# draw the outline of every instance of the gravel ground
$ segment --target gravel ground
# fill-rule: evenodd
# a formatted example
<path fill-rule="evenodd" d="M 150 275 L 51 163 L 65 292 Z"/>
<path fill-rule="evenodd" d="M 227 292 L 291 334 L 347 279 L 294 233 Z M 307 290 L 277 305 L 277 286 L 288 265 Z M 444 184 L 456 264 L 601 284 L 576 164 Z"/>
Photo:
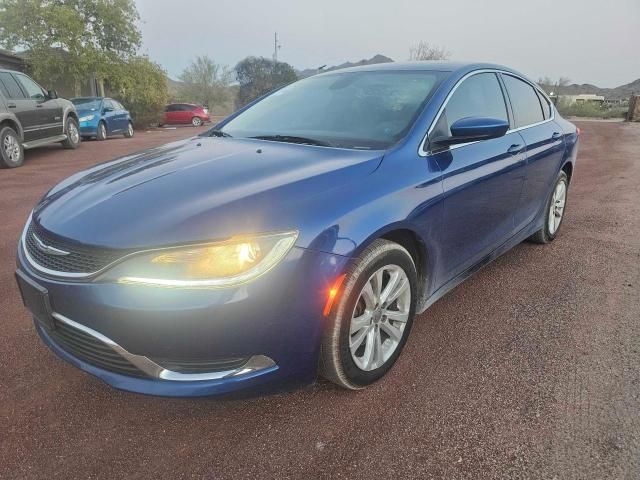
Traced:
<path fill-rule="evenodd" d="M 0 478 L 444 478 L 502 478 L 571 479 L 640 478 L 640 125 L 602 122 L 582 123 L 583 137 L 562 231 L 552 246 L 521 244 L 444 297 L 418 319 L 402 357 L 387 378 L 366 391 L 351 393 L 322 382 L 297 392 L 247 400 L 164 399 L 119 392 L 59 360 L 38 339 L 27 312 L 22 307 L 13 278 L 15 247 L 22 226 L 33 204 L 52 184 L 81 168 L 132 151 L 194 134 L 193 128 L 138 133 L 135 138 L 84 143 L 76 152 L 53 147 L 28 152 L 24 168 L 0 171 L 0 323 Z"/>

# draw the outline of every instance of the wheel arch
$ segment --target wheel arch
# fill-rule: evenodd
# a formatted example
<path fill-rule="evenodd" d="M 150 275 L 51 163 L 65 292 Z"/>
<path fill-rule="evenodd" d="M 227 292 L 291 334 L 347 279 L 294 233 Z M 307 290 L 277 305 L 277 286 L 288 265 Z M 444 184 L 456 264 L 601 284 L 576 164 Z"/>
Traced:
<path fill-rule="evenodd" d="M 567 177 L 569 184 L 571 183 L 573 171 L 573 163 L 570 161 L 568 161 L 562 166 L 561 171 L 564 171 L 567 176 Z"/>
<path fill-rule="evenodd" d="M 15 130 L 17 133 L 21 142 L 24 141 L 24 133 L 19 121 L 12 115 L 0 115 L 0 127 L 8 126 Z"/>

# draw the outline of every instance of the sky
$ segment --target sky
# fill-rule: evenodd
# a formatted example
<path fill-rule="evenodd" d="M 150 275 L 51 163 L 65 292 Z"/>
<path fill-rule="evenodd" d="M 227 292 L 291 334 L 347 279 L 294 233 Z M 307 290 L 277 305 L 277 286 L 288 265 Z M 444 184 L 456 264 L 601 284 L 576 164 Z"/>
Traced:
<path fill-rule="evenodd" d="M 273 56 L 274 32 L 278 32 L 280 43 L 279 58 L 298 69 L 315 68 L 326 64 L 330 66 L 383 54 L 397 61 L 407 61 L 410 47 L 421 40 L 444 47 L 451 53 L 451 60 L 499 63 L 517 69 L 535 80 L 542 76 L 567 77 L 574 83 L 590 83 L 602 87 L 615 87 L 640 78 L 640 0 L 275 0 L 135 0 L 142 20 L 143 52 L 166 69 L 170 77 L 176 78 L 195 56 L 206 54 L 218 63 L 232 67 L 240 60 L 249 55 L 269 57 Z"/>

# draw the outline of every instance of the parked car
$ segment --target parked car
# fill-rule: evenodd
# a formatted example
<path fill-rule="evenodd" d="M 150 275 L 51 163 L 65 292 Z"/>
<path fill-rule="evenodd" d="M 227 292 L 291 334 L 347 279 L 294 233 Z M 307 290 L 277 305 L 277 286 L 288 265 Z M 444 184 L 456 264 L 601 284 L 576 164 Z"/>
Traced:
<path fill-rule="evenodd" d="M 347 389 L 361 389 L 384 376 L 395 363 L 410 333 L 414 317 L 484 265 L 527 238 L 542 245 L 558 238 L 578 148 L 579 129 L 562 118 L 537 84 L 510 68 L 487 64 L 391 63 L 330 72 L 296 82 L 253 103 L 202 135 L 99 165 L 63 181 L 43 198 L 27 220 L 18 251 L 18 283 L 42 340 L 60 357 L 120 389 L 157 395 L 188 396 L 219 394 L 240 390 L 266 391 L 313 382 L 317 373 Z M 540 250 L 540 261 L 557 262 L 553 256 Z"/>
<path fill-rule="evenodd" d="M 113 99 L 104 97 L 77 97 L 71 99 L 78 113 L 80 124 L 80 132 L 83 138 L 94 138 L 101 141 L 106 140 L 109 136 L 118 135 L 123 135 L 127 138 L 132 138 L 134 135 L 134 130 L 133 121 L 129 112 L 123 107 L 121 103 Z"/>
<path fill-rule="evenodd" d="M 73 104 L 67 100 L 58 97 L 57 93 L 52 90 L 47 91 L 24 73 L 8 70 L 0 69 L 0 168 L 12 168 L 22 166 L 24 159 L 24 150 L 53 143 L 62 143 L 65 148 L 77 148 L 81 141 L 78 129 L 78 118 Z"/>
<path fill-rule="evenodd" d="M 194 126 L 198 127 L 211 120 L 210 119 L 207 108 L 198 105 L 185 103 L 175 103 L 167 105 L 161 125 L 174 124 L 191 124 Z"/>

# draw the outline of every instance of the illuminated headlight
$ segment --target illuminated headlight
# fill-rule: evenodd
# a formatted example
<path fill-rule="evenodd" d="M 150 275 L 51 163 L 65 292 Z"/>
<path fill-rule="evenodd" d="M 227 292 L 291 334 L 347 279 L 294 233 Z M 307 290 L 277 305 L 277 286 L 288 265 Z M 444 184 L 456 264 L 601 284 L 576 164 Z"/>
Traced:
<path fill-rule="evenodd" d="M 249 282 L 264 274 L 279 263 L 293 246 L 299 233 L 292 231 L 282 233 L 233 238 L 224 242 L 150 251 L 135 255 L 117 265 L 105 275 L 122 283 L 169 287 L 198 288 L 220 288 L 238 285 Z"/>
<path fill-rule="evenodd" d="M 93 120 L 95 117 L 95 115 L 89 115 L 81 117 L 79 119 L 80 122 L 84 122 Z"/>

